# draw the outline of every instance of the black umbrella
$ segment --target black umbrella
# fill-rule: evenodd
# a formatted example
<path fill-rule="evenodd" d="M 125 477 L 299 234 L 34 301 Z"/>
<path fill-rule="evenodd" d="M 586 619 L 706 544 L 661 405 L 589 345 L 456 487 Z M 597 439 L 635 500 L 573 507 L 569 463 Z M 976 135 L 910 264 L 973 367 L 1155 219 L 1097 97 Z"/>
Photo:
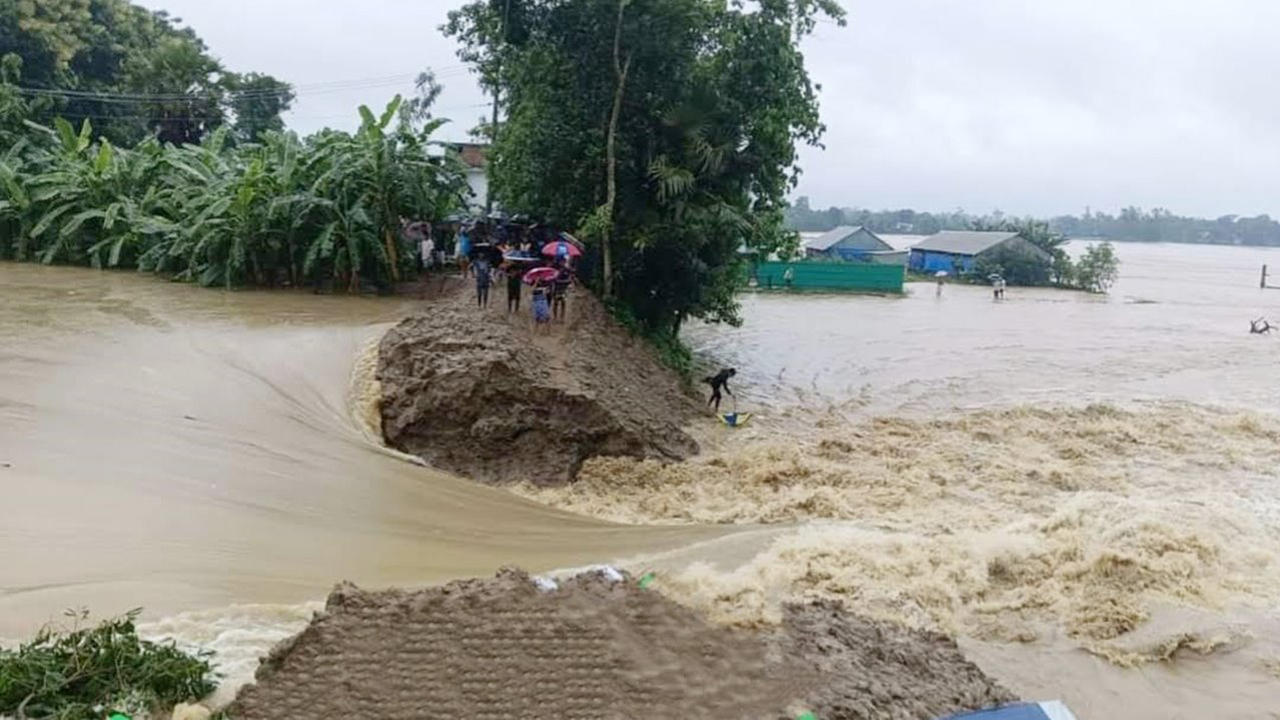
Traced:
<path fill-rule="evenodd" d="M 472 245 L 470 256 L 473 258 L 481 254 L 487 255 L 491 263 L 495 265 L 500 264 L 504 258 L 501 249 L 490 243 L 477 243 Z"/>

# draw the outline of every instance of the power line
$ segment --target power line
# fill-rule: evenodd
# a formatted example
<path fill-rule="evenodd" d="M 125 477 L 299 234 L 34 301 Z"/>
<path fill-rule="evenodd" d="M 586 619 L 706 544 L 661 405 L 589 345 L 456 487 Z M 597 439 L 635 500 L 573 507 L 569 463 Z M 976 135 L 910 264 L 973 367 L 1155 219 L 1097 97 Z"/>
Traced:
<path fill-rule="evenodd" d="M 67 89 L 18 87 L 17 90 L 25 94 L 62 96 L 93 99 L 112 99 L 146 101 L 153 100 L 183 100 L 201 97 L 220 97 L 219 93 L 203 92 L 173 92 L 139 93 L 111 91 L 90 91 Z M 347 81 L 343 83 L 328 83 L 320 85 L 299 87 L 294 89 L 306 92 L 334 89 L 344 89 L 348 87 L 406 81 L 411 76 L 397 76 L 393 78 L 378 78 L 359 81 Z M 283 88 L 233 91 L 226 93 L 236 95 L 275 94 L 283 91 Z"/>
<path fill-rule="evenodd" d="M 57 111 L 49 110 L 38 114 L 42 119 L 49 120 L 59 117 L 66 119 L 112 120 L 119 121 L 139 121 L 157 123 L 191 121 L 225 121 L 230 120 L 226 114 L 210 115 L 186 115 L 164 116 L 142 115 L 121 115 Z M 303 114 L 293 115 L 297 120 L 358 119 L 358 114 L 354 113 L 311 115 Z M 489 103 L 477 103 L 473 104 L 449 106 L 431 109 L 433 113 L 489 107 Z"/>
<path fill-rule="evenodd" d="M 45 97 L 58 99 L 130 104 L 169 103 L 189 101 L 231 99 L 252 99 L 260 97 L 274 97 L 289 94 L 302 94 L 309 95 L 402 85 L 409 79 L 402 79 L 356 85 L 338 86 L 302 90 L 285 87 L 250 91 L 229 91 L 225 93 L 182 93 L 130 94 L 103 92 L 69 91 L 32 88 L 16 88 L 19 93 L 32 97 Z"/>
<path fill-rule="evenodd" d="M 46 97 L 55 99 L 88 101 L 123 104 L 142 104 L 149 103 L 164 104 L 190 101 L 232 99 L 251 99 L 281 97 L 291 93 L 295 96 L 337 93 L 402 85 L 416 80 L 422 73 L 406 74 L 321 83 L 285 88 L 233 91 L 225 93 L 149 93 L 103 92 L 44 88 L 14 87 L 18 93 L 31 97 Z M 448 67 L 433 75 L 438 80 L 467 74 L 470 70 L 464 65 Z"/>
<path fill-rule="evenodd" d="M 135 105 L 160 104 L 171 104 L 187 102 L 249 100 L 301 95 L 310 96 L 361 90 L 403 86 L 405 81 L 396 81 L 356 86 L 299 92 L 286 88 L 241 93 L 237 92 L 229 92 L 225 94 L 205 93 L 167 96 L 161 95 L 142 97 L 120 97 L 107 94 L 74 94 L 57 91 L 46 91 L 34 92 L 24 88 L 17 89 L 20 93 L 32 98 L 44 98 L 110 104 Z"/>

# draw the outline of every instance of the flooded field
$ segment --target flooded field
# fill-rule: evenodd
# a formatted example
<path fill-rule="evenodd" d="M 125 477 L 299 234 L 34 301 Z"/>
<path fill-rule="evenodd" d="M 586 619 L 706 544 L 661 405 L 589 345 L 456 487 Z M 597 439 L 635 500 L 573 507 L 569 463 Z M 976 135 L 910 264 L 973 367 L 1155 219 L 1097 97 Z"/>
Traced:
<path fill-rule="evenodd" d="M 1109 298 L 1016 287 L 998 304 L 983 287 L 912 285 L 906 298 L 747 295 L 742 328 L 694 327 L 688 336 L 702 356 L 739 369 L 739 410 L 758 412 L 758 422 L 736 433 L 709 422 L 694 429 L 707 451 L 702 458 L 676 466 L 609 460 L 590 462 L 578 486 L 517 496 L 430 470 L 381 447 L 371 417 L 370 343 L 410 307 L 402 301 L 207 291 L 126 274 L 0 264 L 0 476 L 7 500 L 0 530 L 0 637 L 18 638 L 72 606 L 106 614 L 144 605 L 150 632 L 217 649 L 231 680 L 247 678 L 257 654 L 302 623 L 333 582 L 418 585 L 518 564 L 535 571 L 609 561 L 659 570 L 663 589 L 735 624 L 769 622 L 783 599 L 816 595 L 841 598 L 870 614 L 955 633 L 983 668 L 1026 697 L 1064 697 L 1083 719 L 1112 717 L 1118 702 L 1132 718 L 1266 717 L 1280 691 L 1280 569 L 1279 387 L 1273 381 L 1280 337 L 1249 336 L 1248 320 L 1280 311 L 1280 292 L 1258 289 L 1260 265 L 1280 263 L 1277 251 L 1221 247 L 1120 246 L 1122 280 Z"/>

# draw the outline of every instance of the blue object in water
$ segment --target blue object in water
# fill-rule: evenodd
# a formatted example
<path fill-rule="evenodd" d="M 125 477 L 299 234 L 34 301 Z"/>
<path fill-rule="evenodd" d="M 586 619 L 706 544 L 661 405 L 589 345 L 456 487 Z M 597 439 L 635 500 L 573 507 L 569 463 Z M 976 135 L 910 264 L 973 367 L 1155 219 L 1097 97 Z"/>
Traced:
<path fill-rule="evenodd" d="M 1077 720 L 1068 708 L 1058 700 L 1036 703 L 1024 703 L 950 716 L 944 720 Z"/>

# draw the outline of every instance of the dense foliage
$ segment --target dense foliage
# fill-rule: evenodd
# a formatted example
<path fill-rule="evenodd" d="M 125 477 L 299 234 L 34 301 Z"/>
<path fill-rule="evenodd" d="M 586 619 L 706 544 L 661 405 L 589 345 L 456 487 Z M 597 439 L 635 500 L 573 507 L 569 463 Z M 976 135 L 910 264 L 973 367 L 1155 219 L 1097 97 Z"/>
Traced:
<path fill-rule="evenodd" d="M 1280 223 L 1264 214 L 1256 217 L 1229 215 L 1213 219 L 1179 216 L 1159 208 L 1150 211 L 1128 206 L 1115 215 L 1090 210 L 1079 216 L 1067 215 L 1054 217 L 1044 221 L 1053 232 L 1072 237 L 1097 237 L 1126 242 L 1161 242 L 1280 246 Z M 999 224 L 1009 219 L 999 211 L 984 215 L 970 214 L 960 210 L 939 213 L 921 212 L 909 209 L 873 211 L 862 209 L 832 207 L 820 210 L 812 207 L 807 197 L 800 197 L 787 212 L 787 227 L 799 231 L 826 231 L 840 225 L 860 225 L 879 233 L 931 234 L 944 230 L 966 230 L 977 224 Z"/>
<path fill-rule="evenodd" d="M 796 142 L 817 143 L 824 129 L 818 117 L 815 91 L 797 45 L 823 15 L 843 23 L 843 11 L 831 0 L 769 0 L 749 5 L 703 0 L 477 0 L 452 13 L 446 30 L 462 42 L 461 58 L 477 66 L 484 84 L 499 93 L 507 118 L 492 129 L 491 189 L 506 211 L 531 214 L 561 227 L 577 229 L 591 247 L 582 269 L 587 280 L 649 330 L 673 335 L 687 316 L 736 322 L 734 291 L 741 276 L 741 246 L 768 252 L 795 242 L 782 225 L 786 195 L 796 183 Z"/>
<path fill-rule="evenodd" d="M 105 621 L 93 627 L 76 627 L 63 631 L 46 627 L 31 641 L 14 650 L 0 650 L 0 715 L 63 720 L 98 720 L 113 712 L 165 711 L 178 703 L 199 700 L 215 690 L 215 678 L 208 654 L 190 655 L 172 645 L 140 640 L 135 629 L 136 610 L 123 617 Z M 88 617 L 85 613 L 75 613 L 77 625 Z"/>
<path fill-rule="evenodd" d="M 800 196 L 786 211 L 786 224 L 791 229 L 802 232 L 824 232 L 842 225 L 862 226 L 878 233 L 932 234 L 945 230 L 970 230 L 975 222 L 997 223 L 1003 220 L 1002 215 L 997 217 L 972 215 L 959 210 L 948 213 L 918 212 L 910 209 L 873 211 L 863 209 L 832 207 L 825 209 L 812 208 L 808 197 Z"/>
<path fill-rule="evenodd" d="M 90 119 L 99 133 L 118 145 L 131 145 L 152 134 L 169 143 L 196 143 L 217 128 L 231 125 L 233 140 L 257 140 L 264 131 L 282 129 L 279 115 L 288 108 L 294 96 L 288 84 L 257 72 L 243 75 L 228 71 L 208 53 L 200 37 L 163 12 L 153 12 L 124 0 L 0 0 L 0 142 L 12 142 L 23 134 L 22 120 L 46 124 L 58 115 L 78 124 Z"/>
<path fill-rule="evenodd" d="M 1101 242 L 1087 248 L 1075 265 L 1074 283 L 1081 288 L 1092 292 L 1106 293 L 1118 277 L 1119 261 L 1114 252 L 1114 247 L 1108 242 Z"/>
<path fill-rule="evenodd" d="M 28 136 L 0 155 L 0 258 L 104 267 L 134 267 L 208 285 L 333 285 L 355 291 L 364 286 L 386 288 L 414 265 L 401 233 L 401 218 L 435 219 L 460 207 L 467 183 L 457 160 L 444 152 L 429 152 L 430 136 L 442 121 L 414 125 L 402 119 L 398 96 L 379 117 L 361 107 L 362 126 L 353 134 L 328 130 L 302 140 L 293 134 L 265 130 L 260 143 L 228 144 L 229 127 L 219 128 L 198 145 L 172 146 L 150 137 L 131 149 L 119 149 L 104 137 L 96 141 L 89 120 L 77 131 L 63 119 L 56 119 L 53 130 L 28 125 Z"/>

